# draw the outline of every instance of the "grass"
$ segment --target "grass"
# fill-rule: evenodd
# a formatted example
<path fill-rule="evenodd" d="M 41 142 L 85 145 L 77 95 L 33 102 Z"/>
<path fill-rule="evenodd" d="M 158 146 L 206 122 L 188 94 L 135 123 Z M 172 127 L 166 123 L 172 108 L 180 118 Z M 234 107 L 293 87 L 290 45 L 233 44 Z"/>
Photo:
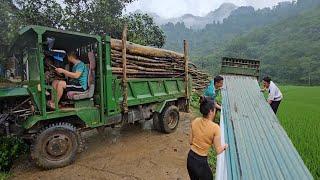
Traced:
<path fill-rule="evenodd" d="M 284 86 L 279 87 L 284 95 L 284 98 L 280 105 L 279 110 L 277 115 L 283 127 L 292 141 L 306 165 L 311 172 L 315 179 L 320 179 L 320 130 L 319 132 L 320 124 L 320 87 L 313 87 L 291 86 Z"/>
<path fill-rule="evenodd" d="M 8 173 L 0 172 L 0 180 L 4 180 L 8 179 L 10 175 Z"/>
<path fill-rule="evenodd" d="M 211 169 L 213 173 L 214 175 L 216 171 L 217 156 L 215 150 L 214 150 L 211 148 L 210 148 L 208 156 L 208 162 Z"/>

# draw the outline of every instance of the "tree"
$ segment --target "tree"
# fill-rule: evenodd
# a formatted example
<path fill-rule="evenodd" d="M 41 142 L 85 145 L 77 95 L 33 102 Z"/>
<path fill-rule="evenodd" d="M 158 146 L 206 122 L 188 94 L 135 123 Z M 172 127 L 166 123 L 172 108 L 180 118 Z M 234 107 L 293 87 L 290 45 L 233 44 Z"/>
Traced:
<path fill-rule="evenodd" d="M 215 23 L 206 25 L 205 29 L 196 30 L 185 28 L 182 23 L 161 25 L 167 37 L 165 47 L 174 50 L 179 50 L 181 46 L 179 42 L 183 39 L 187 39 L 190 43 L 190 57 L 194 63 L 204 67 L 209 72 L 213 74 L 219 73 L 219 63 L 222 56 L 227 56 L 257 59 L 261 60 L 261 73 L 271 75 L 279 82 L 284 83 L 301 83 L 320 84 L 319 77 L 320 68 L 319 64 L 320 60 L 320 49 L 319 12 L 320 0 L 299 0 L 296 2 L 290 3 L 284 2 L 272 8 L 267 8 L 255 10 L 251 7 L 245 7 L 234 10 L 228 18 L 224 19 L 223 23 L 219 24 Z M 304 60 L 309 59 L 307 64 Z"/>
<path fill-rule="evenodd" d="M 129 24 L 129 32 L 128 39 L 136 43 L 141 43 L 144 45 L 150 45 L 160 47 L 164 44 L 164 34 L 148 15 L 137 15 L 123 16 L 122 14 L 125 6 L 129 3 L 133 2 L 135 0 L 64 0 L 64 8 L 59 4 L 57 0 L 0 0 L 1 5 L 0 8 L 0 32 L 2 35 L 0 38 L 1 49 L 9 49 L 3 47 L 10 44 L 13 38 L 17 34 L 17 30 L 26 25 L 38 25 L 86 33 L 101 35 L 109 35 L 115 38 L 121 38 L 122 30 L 125 22 Z M 4 57 L 4 53 L 0 53 L 0 56 Z"/>
<path fill-rule="evenodd" d="M 164 34 L 160 28 L 154 23 L 152 18 L 146 14 L 132 14 L 128 16 L 123 17 L 122 14 L 124 8 L 127 3 L 130 3 L 134 0 L 98 0 L 94 1 L 82 0 L 73 1 L 69 0 L 65 1 L 66 5 L 65 12 L 65 20 L 64 25 L 68 30 L 79 31 L 92 34 L 106 35 L 110 35 L 114 38 L 121 38 L 122 30 L 124 26 L 124 22 L 128 24 L 129 33 L 128 34 L 128 38 L 130 41 L 144 45 L 150 45 L 159 47 L 163 46 L 165 39 Z"/>
<path fill-rule="evenodd" d="M 93 1 L 85 0 L 65 0 L 66 5 L 65 10 L 65 25 L 67 29 L 75 31 L 79 31 L 92 34 L 106 35 L 104 34 L 110 35 L 116 38 L 120 38 L 123 27 L 122 13 L 124 8 L 127 3 L 130 3 L 134 0 L 97 0 Z"/>
<path fill-rule="evenodd" d="M 58 28 L 62 27 L 63 13 L 63 9 L 59 3 L 58 3 L 54 0 L 15 0 L 16 5 L 17 3 L 17 8 L 19 9 L 16 14 L 21 26 L 30 25 L 38 25 L 47 26 L 51 27 Z"/>
<path fill-rule="evenodd" d="M 125 21 L 128 25 L 129 32 L 128 33 L 128 40 L 142 45 L 149 45 L 158 47 L 162 47 L 164 45 L 165 41 L 165 37 L 164 32 L 154 23 L 153 18 L 146 14 L 136 13 L 125 17 Z"/>
<path fill-rule="evenodd" d="M 5 58 L 7 55 L 10 48 L 10 44 L 12 43 L 12 38 L 13 40 L 17 32 L 13 31 L 16 29 L 16 21 L 15 16 L 14 14 L 16 9 L 14 9 L 14 6 L 11 1 L 5 0 L 1 0 L 0 3 L 0 35 L 1 33 L 0 40 L 0 64 L 4 64 L 2 63 L 5 59 Z"/>

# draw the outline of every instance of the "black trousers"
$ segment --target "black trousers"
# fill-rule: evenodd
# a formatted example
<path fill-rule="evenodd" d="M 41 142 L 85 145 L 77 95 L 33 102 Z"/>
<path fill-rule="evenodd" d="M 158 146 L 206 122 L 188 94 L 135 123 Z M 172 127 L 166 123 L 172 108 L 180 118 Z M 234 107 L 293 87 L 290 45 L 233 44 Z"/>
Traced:
<path fill-rule="evenodd" d="M 189 175 L 191 180 L 213 180 L 213 175 L 208 163 L 207 158 L 207 156 L 200 156 L 191 150 L 190 150 L 188 154 L 187 163 L 187 167 Z"/>
<path fill-rule="evenodd" d="M 281 100 L 279 101 L 272 101 L 271 105 L 270 103 L 272 109 L 274 112 L 276 114 L 279 106 L 281 102 Z"/>

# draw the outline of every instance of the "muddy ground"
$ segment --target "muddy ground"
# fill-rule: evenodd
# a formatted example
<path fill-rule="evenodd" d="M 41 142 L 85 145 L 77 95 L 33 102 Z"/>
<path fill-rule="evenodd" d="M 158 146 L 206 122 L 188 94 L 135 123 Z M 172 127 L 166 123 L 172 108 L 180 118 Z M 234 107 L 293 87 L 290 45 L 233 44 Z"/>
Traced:
<path fill-rule="evenodd" d="M 70 180 L 74 179 L 78 180 L 83 179 L 111 179 L 109 180 L 125 179 L 129 180 L 134 179 L 144 179 L 148 180 L 152 179 L 170 179 L 175 180 L 179 179 L 183 180 L 188 179 L 188 175 L 186 167 L 186 159 L 189 148 L 188 141 L 189 125 L 191 118 L 191 114 L 181 114 L 180 122 L 177 131 L 171 134 L 162 134 L 150 129 L 149 124 L 145 124 L 143 128 L 138 125 L 130 125 L 123 127 L 119 130 L 106 129 L 101 135 L 96 131 L 92 131 L 86 134 L 87 149 L 83 153 L 79 154 L 74 164 L 70 165 L 66 167 L 47 171 L 41 170 L 28 158 L 23 159 L 16 163 L 12 171 L 12 175 L 10 179 L 57 179 Z"/>

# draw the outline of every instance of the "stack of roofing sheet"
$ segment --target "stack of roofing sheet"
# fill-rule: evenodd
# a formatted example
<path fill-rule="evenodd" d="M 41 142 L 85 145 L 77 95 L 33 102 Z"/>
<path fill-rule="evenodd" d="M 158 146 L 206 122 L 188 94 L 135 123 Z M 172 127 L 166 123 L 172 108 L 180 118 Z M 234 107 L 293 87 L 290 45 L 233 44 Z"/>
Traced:
<path fill-rule="evenodd" d="M 224 127 L 225 141 L 230 145 L 226 153 L 225 158 L 227 169 L 227 175 L 221 176 L 230 179 L 313 179 L 310 173 L 284 130 L 261 92 L 256 78 L 244 76 L 224 75 L 224 87 L 222 91 Z"/>

